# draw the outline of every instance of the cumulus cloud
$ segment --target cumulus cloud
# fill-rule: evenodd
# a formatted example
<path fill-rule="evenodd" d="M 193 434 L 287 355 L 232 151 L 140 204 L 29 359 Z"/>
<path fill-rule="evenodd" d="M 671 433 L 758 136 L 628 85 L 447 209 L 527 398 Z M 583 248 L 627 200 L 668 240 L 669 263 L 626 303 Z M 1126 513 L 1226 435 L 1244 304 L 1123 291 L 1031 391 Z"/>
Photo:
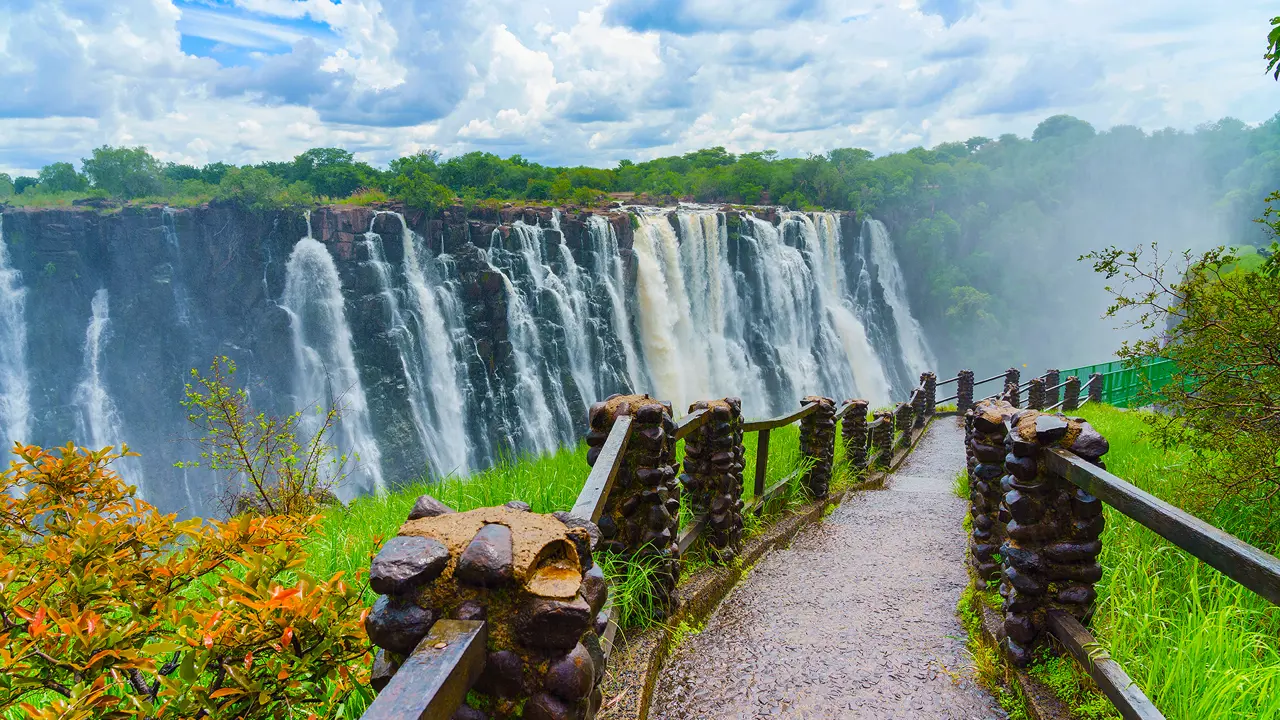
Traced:
<path fill-rule="evenodd" d="M 1188 127 L 1229 114 L 1254 123 L 1273 114 L 1275 85 L 1262 75 L 1259 60 L 1269 2 L 1244 0 L 1225 6 L 1193 0 L 1080 0 L 1067 4 L 1044 0 L 757 0 L 453 0 L 8 0 L 0 5 L 0 64 L 6 71 L 0 110 L 0 171 L 29 172 L 48 162 L 77 159 L 99 144 L 145 144 L 165 160 L 250 162 L 284 158 L 316 145 L 344 145 L 373 163 L 431 147 L 452 155 L 482 148 L 545 162 L 603 165 L 720 144 L 738 152 L 769 148 L 796 155 L 856 144 L 878 153 L 970 137 L 1031 130 L 1045 115 L 1073 113 L 1099 126 Z"/>

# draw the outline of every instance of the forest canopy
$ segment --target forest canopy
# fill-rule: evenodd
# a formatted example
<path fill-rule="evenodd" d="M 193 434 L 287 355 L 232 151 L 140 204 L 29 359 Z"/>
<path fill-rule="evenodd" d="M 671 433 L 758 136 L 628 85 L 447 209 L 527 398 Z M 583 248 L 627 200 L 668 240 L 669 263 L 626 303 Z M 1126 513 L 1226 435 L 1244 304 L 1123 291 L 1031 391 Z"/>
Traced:
<path fill-rule="evenodd" d="M 1220 244 L 1265 246 L 1272 238 L 1254 219 L 1264 213 L 1266 196 L 1280 184 L 1280 115 L 1255 127 L 1230 117 L 1186 132 L 1168 129 L 1149 133 L 1129 125 L 1100 131 L 1081 119 L 1059 114 L 1042 121 L 1028 139 L 1007 133 L 877 156 L 864 149 L 840 148 L 798 159 L 769 150 L 736 154 L 720 146 L 642 162 L 622 160 L 613 168 L 547 166 L 515 154 L 507 158 L 481 151 L 445 158 L 430 149 L 375 167 L 342 148 L 313 148 L 292 159 L 239 167 L 218 161 L 201 167 L 160 162 L 143 147 L 100 147 L 77 168 L 67 161 L 50 164 L 33 177 L 0 177 L 0 204 L 35 206 L 65 204 L 83 198 L 190 206 L 212 201 L 238 203 L 256 210 L 306 207 L 328 202 L 363 204 L 390 200 L 429 210 L 504 201 L 594 206 L 608 199 L 608 193 L 627 193 L 647 202 L 695 201 L 709 203 L 778 204 L 797 209 L 851 210 L 886 222 L 893 236 L 915 310 L 946 365 L 1005 366 L 1013 359 L 1030 364 L 1088 362 L 1110 355 L 1119 339 L 1095 332 L 1102 310 L 1094 277 L 1075 258 L 1103 244 L 1163 240 L 1169 247 L 1205 248 Z M 1012 333 L 1033 331 L 1039 342 L 1029 344 Z"/>

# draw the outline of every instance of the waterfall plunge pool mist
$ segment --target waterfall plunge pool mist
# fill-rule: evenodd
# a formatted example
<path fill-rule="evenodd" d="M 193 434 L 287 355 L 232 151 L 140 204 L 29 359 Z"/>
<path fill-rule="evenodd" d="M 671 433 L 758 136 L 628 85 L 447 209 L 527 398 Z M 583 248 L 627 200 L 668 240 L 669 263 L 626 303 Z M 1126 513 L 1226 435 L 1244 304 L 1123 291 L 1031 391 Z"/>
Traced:
<path fill-rule="evenodd" d="M 695 400 L 737 395 L 750 416 L 791 411 L 806 394 L 865 398 L 878 405 L 901 399 L 933 358 L 905 299 L 905 284 L 884 225 L 846 213 L 800 213 L 771 208 L 744 211 L 684 205 L 678 209 L 641 207 L 595 214 L 536 208 L 446 212 L 441 215 L 333 206 L 308 213 L 254 213 L 227 207 L 137 209 L 112 216 L 79 209 L 7 211 L 0 220 L 0 389 L 0 422 L 9 438 L 47 445 L 127 443 L 143 456 L 122 470 L 162 510 L 215 515 L 222 491 L 212 473 L 176 471 L 172 464 L 193 454 L 180 402 L 188 371 L 224 354 L 233 358 L 255 408 L 278 415 L 340 401 L 345 411 L 332 439 L 356 467 L 343 499 L 423 477 L 469 472 L 505 454 L 549 452 L 582 438 L 588 406 L 617 392 L 646 392 L 674 403 L 678 415 Z"/>

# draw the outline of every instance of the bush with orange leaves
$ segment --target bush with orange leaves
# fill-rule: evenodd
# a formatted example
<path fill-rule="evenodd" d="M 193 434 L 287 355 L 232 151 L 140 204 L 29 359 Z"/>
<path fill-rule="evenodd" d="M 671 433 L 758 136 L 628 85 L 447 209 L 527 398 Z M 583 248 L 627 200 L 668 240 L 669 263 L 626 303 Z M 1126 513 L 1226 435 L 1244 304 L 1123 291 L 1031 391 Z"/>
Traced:
<path fill-rule="evenodd" d="M 361 588 L 338 575 L 322 581 L 303 572 L 306 536 L 315 528 L 317 517 L 242 517 L 227 522 L 179 521 L 144 502 L 107 465 L 123 455 L 108 449 L 94 452 L 69 445 L 51 452 L 35 446 L 16 446 L 16 459 L 0 480 L 0 716 L 19 708 L 30 718 L 300 718 L 338 715 L 352 693 L 366 684 L 369 662 Z"/>

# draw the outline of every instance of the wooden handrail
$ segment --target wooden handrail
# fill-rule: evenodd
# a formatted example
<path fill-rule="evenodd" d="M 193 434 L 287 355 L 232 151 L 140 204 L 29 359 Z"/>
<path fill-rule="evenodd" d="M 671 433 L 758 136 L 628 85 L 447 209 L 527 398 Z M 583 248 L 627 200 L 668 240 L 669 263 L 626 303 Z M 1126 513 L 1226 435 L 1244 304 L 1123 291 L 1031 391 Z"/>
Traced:
<path fill-rule="evenodd" d="M 1001 379 L 1006 377 L 1006 374 L 1003 372 L 997 375 L 974 383 L 974 387 L 996 380 Z"/>
<path fill-rule="evenodd" d="M 630 434 L 632 423 L 632 416 L 621 416 L 616 419 L 576 501 L 570 514 L 595 522 L 599 520 L 618 471 Z"/>
<path fill-rule="evenodd" d="M 1049 610 L 1047 619 L 1050 630 L 1063 644 L 1082 667 L 1086 668 L 1099 687 L 1126 720 L 1164 720 L 1164 716 L 1128 676 L 1121 666 L 1104 651 L 1099 652 L 1097 641 L 1075 617 L 1059 610 Z"/>
<path fill-rule="evenodd" d="M 939 381 L 935 383 L 935 388 L 950 384 L 950 383 L 957 382 L 959 378 L 958 374 L 957 376 L 951 378 L 944 381 Z"/>
<path fill-rule="evenodd" d="M 1280 605 L 1280 560 L 1205 522 L 1064 450 L 1053 448 L 1045 455 L 1048 469 L 1173 543 L 1274 604 Z"/>
<path fill-rule="evenodd" d="M 463 702 L 467 693 L 483 671 L 486 663 L 487 624 L 483 621 L 466 621 L 442 619 L 434 623 L 426 637 L 420 642 L 362 716 L 362 720 L 433 720 L 450 718 Z"/>
<path fill-rule="evenodd" d="M 743 424 L 743 432 L 754 432 L 770 430 L 785 426 L 797 421 L 813 413 L 817 408 L 819 404 L 810 402 L 805 404 L 798 410 L 786 415 L 764 420 L 751 421 Z"/>
<path fill-rule="evenodd" d="M 958 394 L 956 395 L 950 396 L 946 398 L 941 399 L 936 402 L 937 405 L 942 405 L 946 403 L 954 400 L 958 400 Z"/>
<path fill-rule="evenodd" d="M 675 440 L 679 440 L 684 438 L 689 434 L 699 428 L 709 420 L 711 415 L 709 409 L 700 409 L 683 417 L 677 424 L 677 428 L 675 434 Z"/>

